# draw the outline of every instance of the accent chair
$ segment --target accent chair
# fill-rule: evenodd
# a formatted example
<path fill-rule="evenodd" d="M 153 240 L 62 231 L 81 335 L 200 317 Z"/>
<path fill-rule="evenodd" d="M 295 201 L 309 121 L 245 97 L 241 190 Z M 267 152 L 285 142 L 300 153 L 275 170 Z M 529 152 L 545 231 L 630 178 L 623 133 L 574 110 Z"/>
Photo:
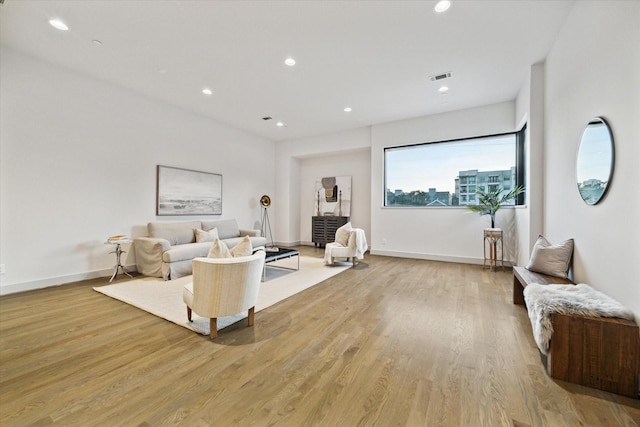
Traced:
<path fill-rule="evenodd" d="M 356 259 L 364 259 L 364 253 L 368 250 L 368 246 L 364 230 L 357 228 L 352 228 L 351 223 L 349 222 L 337 230 L 335 236 L 335 242 L 325 244 L 325 257 L 324 255 L 325 264 L 330 265 L 334 264 L 336 258 L 346 258 L 347 262 L 351 258 L 352 266 L 356 266 Z"/>
<path fill-rule="evenodd" d="M 183 293 L 183 299 L 187 307 L 187 319 L 192 322 L 192 311 L 198 315 L 210 319 L 210 337 L 214 340 L 217 336 L 217 318 L 237 314 L 248 310 L 248 326 L 254 326 L 254 314 L 265 261 L 265 251 L 259 250 L 252 255 L 232 258 L 210 258 L 200 257 L 193 259 L 193 281 L 184 286 Z"/>

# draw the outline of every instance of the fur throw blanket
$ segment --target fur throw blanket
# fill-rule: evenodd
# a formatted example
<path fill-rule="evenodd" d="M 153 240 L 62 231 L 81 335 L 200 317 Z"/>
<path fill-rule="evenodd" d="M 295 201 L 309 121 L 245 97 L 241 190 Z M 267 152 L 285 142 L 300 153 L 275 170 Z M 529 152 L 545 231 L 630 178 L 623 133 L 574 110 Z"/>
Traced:
<path fill-rule="evenodd" d="M 536 344 L 544 355 L 548 354 L 549 343 L 553 333 L 551 318 L 551 313 L 572 314 L 596 317 L 614 317 L 634 320 L 634 314 L 617 301 L 585 284 L 571 285 L 552 284 L 548 285 L 536 284 L 530 284 L 524 288 L 524 296 Z"/>

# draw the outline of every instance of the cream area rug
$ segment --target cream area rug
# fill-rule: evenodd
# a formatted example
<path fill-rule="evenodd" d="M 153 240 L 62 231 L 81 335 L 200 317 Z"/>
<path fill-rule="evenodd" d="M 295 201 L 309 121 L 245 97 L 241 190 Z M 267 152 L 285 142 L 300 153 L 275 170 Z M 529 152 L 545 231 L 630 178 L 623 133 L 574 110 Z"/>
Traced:
<path fill-rule="evenodd" d="M 175 280 L 165 281 L 160 278 L 146 277 L 125 282 L 92 288 L 96 291 L 129 304 L 184 327 L 206 335 L 209 335 L 209 319 L 200 317 L 193 313 L 193 322 L 187 322 L 186 306 L 183 301 L 182 292 L 184 285 L 192 281 L 192 276 L 186 276 Z M 295 268 L 298 261 L 296 257 L 280 260 L 276 262 L 267 264 L 267 280 L 261 283 L 258 299 L 255 311 L 257 312 L 321 282 L 346 270 L 350 266 L 328 266 L 324 265 L 323 259 L 310 257 L 300 256 L 300 270 L 294 271 L 275 268 L 273 266 Z M 247 312 L 218 319 L 217 326 L 219 330 L 247 317 Z"/>

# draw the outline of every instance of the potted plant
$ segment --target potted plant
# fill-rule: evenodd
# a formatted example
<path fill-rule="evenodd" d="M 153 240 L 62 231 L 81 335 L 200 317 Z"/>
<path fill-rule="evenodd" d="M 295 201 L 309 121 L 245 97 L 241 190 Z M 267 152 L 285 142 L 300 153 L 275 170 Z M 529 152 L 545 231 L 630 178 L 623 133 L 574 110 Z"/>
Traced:
<path fill-rule="evenodd" d="M 478 204 L 476 205 L 468 205 L 466 206 L 468 210 L 479 213 L 479 215 L 490 215 L 491 221 L 491 228 L 495 228 L 495 215 L 502 205 L 508 201 L 516 198 L 517 196 L 525 191 L 524 186 L 517 186 L 510 191 L 505 193 L 501 187 L 497 187 L 492 190 L 485 191 L 481 189 L 477 190 Z"/>

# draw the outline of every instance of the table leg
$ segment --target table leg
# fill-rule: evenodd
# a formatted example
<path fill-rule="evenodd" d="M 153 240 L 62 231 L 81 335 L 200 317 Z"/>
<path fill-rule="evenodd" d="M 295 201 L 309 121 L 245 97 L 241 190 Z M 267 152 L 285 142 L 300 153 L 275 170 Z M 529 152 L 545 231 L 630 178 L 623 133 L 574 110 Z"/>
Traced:
<path fill-rule="evenodd" d="M 132 278 L 134 276 L 132 276 L 126 271 L 124 267 L 121 263 L 121 254 L 126 252 L 121 249 L 121 245 L 117 243 L 116 248 L 116 250 L 110 253 L 114 253 L 116 254 L 116 258 L 117 264 L 116 262 L 115 270 L 109 282 L 110 283 L 115 279 L 118 273 L 119 269 L 121 269 L 124 274 Z"/>

